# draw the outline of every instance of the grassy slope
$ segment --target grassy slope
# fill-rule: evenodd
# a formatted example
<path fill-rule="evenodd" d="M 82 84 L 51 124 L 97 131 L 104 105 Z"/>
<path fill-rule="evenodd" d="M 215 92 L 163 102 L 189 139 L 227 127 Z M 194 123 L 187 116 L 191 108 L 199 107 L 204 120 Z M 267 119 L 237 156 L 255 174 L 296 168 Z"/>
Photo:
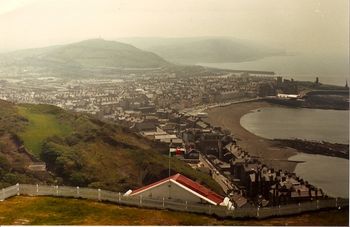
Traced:
<path fill-rule="evenodd" d="M 59 108 L 48 105 L 34 105 L 24 104 L 17 106 L 10 103 L 0 101 L 0 129 L 19 135 L 25 147 L 38 157 L 45 161 L 50 171 L 55 174 L 56 183 L 66 185 L 96 187 L 118 191 L 125 191 L 129 189 L 134 189 L 143 185 L 148 184 L 167 176 L 168 159 L 166 150 L 162 155 L 162 148 L 150 141 L 129 132 L 121 127 L 104 123 L 82 114 L 69 113 Z M 183 162 L 173 158 L 172 163 L 172 173 L 179 172 L 210 187 L 217 192 L 222 192 L 219 186 L 208 175 L 192 169 Z M 23 183 L 27 181 L 23 181 L 18 178 L 17 182 Z M 46 152 L 46 160 L 42 155 Z M 13 178 L 10 183 L 17 181 Z M 2 176 L 0 171 L 0 182 Z"/>
<path fill-rule="evenodd" d="M 213 217 L 180 212 L 143 209 L 96 202 L 87 200 L 68 199 L 44 197 L 14 197 L 0 203 L 0 224 L 9 225 L 19 225 L 23 224 L 38 225 L 136 225 L 344 225 L 348 225 L 348 210 L 340 210 L 324 211 L 317 213 L 313 213 L 296 216 L 269 219 L 265 220 L 219 220 Z"/>
<path fill-rule="evenodd" d="M 46 172 L 33 172 L 27 171 L 27 164 L 31 162 L 31 160 L 29 156 L 19 150 L 21 143 L 17 135 L 22 130 L 23 130 L 28 123 L 28 120 L 18 114 L 18 110 L 16 106 L 8 102 L 0 100 L 0 187 L 6 187 L 15 184 L 19 182 L 24 183 L 32 183 L 34 184 L 42 182 L 46 182 L 51 185 L 54 181 L 52 176 Z"/>
<path fill-rule="evenodd" d="M 8 65 L 25 66 L 30 66 L 37 70 L 55 74 L 57 76 L 78 75 L 83 76 L 92 75 L 96 76 L 96 71 L 109 74 L 110 70 L 114 70 L 120 68 L 148 68 L 168 66 L 171 64 L 169 63 L 157 55 L 148 51 L 144 51 L 128 44 L 100 39 L 93 39 L 64 45 L 30 49 L 20 50 L 10 53 L 0 54 L 0 65 L 6 70 Z"/>
<path fill-rule="evenodd" d="M 29 120 L 29 124 L 24 128 L 26 129 L 22 132 L 18 134 L 23 141 L 25 146 L 34 156 L 39 157 L 44 140 L 50 137 L 55 135 L 60 136 L 65 136 L 71 133 L 72 129 L 68 125 L 60 124 L 55 115 L 46 113 L 42 113 L 38 112 L 34 109 L 29 106 L 19 106 L 18 109 L 19 114 Z"/>
<path fill-rule="evenodd" d="M 12 104 L 8 102 L 1 100 L 0 101 L 0 132 L 3 131 L 12 132 L 14 133 L 20 130 L 25 123 L 25 119 L 21 118 L 17 113 L 17 111 L 16 107 Z"/>

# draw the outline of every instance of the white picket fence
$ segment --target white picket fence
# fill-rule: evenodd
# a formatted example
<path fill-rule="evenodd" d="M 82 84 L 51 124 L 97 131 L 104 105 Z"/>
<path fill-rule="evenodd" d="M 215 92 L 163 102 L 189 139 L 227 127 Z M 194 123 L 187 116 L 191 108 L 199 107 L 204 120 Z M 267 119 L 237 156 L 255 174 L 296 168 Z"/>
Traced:
<path fill-rule="evenodd" d="M 3 201 L 8 198 L 13 196 L 20 195 L 19 188 L 20 190 L 20 188 L 19 184 L 18 184 L 5 188 L 3 188 L 0 193 L 1 193 L 0 197 L 0 201 Z"/>
<path fill-rule="evenodd" d="M 328 208 L 348 207 L 349 203 L 347 199 L 325 199 L 295 204 L 290 204 L 281 206 L 261 208 L 237 208 L 233 210 L 230 210 L 225 207 L 202 204 L 189 203 L 185 201 L 182 202 L 165 199 L 160 200 L 147 198 L 125 196 L 121 193 L 97 189 L 62 186 L 32 185 L 28 184 L 16 184 L 16 185 L 1 189 L 0 202 L 10 197 L 18 195 L 37 196 L 49 196 L 75 198 L 89 199 L 99 201 L 105 201 L 115 203 L 121 205 L 133 206 L 146 208 L 163 209 L 213 215 L 220 217 L 242 218 L 244 217 L 265 218 L 269 217 L 296 214 L 308 211 L 313 211 Z"/>

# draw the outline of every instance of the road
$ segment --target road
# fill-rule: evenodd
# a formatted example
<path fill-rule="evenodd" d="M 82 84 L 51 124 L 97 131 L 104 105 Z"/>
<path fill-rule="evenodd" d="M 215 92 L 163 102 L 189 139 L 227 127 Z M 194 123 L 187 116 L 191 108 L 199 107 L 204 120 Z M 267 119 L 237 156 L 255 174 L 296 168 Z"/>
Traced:
<path fill-rule="evenodd" d="M 187 108 L 180 111 L 179 112 L 184 114 L 195 115 L 208 109 L 219 107 L 227 106 L 233 104 L 243 103 L 246 102 L 257 101 L 261 99 L 262 98 L 253 98 L 251 99 L 247 99 L 236 101 L 232 101 L 220 103 L 218 103 L 207 105 L 202 105 L 190 108 Z"/>
<path fill-rule="evenodd" d="M 206 158 L 206 157 L 201 154 L 200 155 L 200 161 L 205 167 L 209 168 L 212 172 L 212 178 L 221 186 L 225 193 L 232 190 L 233 189 L 238 189 L 233 183 L 218 171 Z"/>

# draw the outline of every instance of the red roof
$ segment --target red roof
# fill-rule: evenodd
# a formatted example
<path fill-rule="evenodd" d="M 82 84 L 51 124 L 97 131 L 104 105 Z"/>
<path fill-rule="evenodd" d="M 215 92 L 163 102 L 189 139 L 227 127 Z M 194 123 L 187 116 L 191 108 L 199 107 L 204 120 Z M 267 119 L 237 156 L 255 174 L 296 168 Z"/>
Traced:
<path fill-rule="evenodd" d="M 170 180 L 173 180 L 179 183 L 187 188 L 216 203 L 216 204 L 220 204 L 224 199 L 223 197 L 217 194 L 209 189 L 194 181 L 178 173 L 174 175 L 156 182 L 151 184 L 132 191 L 131 195 L 135 194 L 153 187 L 164 183 Z"/>

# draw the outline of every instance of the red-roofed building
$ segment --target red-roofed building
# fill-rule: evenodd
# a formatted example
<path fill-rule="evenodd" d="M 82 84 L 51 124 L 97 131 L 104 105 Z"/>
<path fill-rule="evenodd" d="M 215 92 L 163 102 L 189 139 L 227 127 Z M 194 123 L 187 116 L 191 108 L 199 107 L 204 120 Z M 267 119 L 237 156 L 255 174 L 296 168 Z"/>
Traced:
<path fill-rule="evenodd" d="M 178 174 L 169 177 L 159 181 L 151 184 L 132 191 L 125 195 L 132 196 L 141 196 L 144 198 L 164 199 L 178 200 L 190 202 L 195 203 L 207 203 L 215 205 L 223 205 L 224 198 L 209 189 L 190 179 L 178 173 Z"/>

